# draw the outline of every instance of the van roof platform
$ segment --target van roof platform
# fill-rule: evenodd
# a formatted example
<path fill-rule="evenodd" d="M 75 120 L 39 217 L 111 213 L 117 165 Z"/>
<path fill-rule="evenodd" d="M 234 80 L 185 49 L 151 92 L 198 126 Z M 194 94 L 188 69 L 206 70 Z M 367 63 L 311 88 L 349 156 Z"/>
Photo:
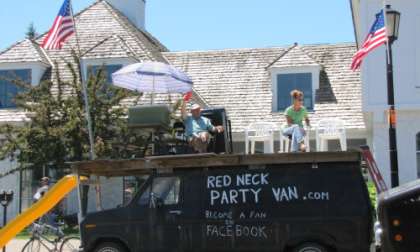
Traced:
<path fill-rule="evenodd" d="M 241 154 L 216 154 L 212 153 L 202 154 L 175 155 L 159 156 L 149 156 L 144 158 L 119 160 L 99 160 L 75 162 L 71 164 L 73 171 L 80 175 L 88 176 L 93 175 L 109 177 L 128 176 L 146 174 L 150 174 L 156 171 L 165 172 L 174 169 L 203 168 L 229 166 L 258 165 L 266 164 L 311 163 L 346 162 L 356 162 L 361 160 L 361 153 L 358 151 L 341 151 L 339 152 L 318 152 L 296 153 L 260 154 L 253 154 L 249 155 Z"/>

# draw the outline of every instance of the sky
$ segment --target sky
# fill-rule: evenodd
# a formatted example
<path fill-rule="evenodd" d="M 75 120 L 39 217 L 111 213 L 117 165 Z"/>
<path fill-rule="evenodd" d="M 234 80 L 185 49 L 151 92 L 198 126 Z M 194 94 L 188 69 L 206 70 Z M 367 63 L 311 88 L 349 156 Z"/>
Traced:
<path fill-rule="evenodd" d="M 308 0 L 147 0 L 146 15 L 146 29 L 156 37 L 167 47 L 172 51 L 223 49 L 228 48 L 251 48 L 290 45 L 295 42 L 302 44 L 336 43 L 341 42 L 354 42 L 354 37 L 349 0 L 324 0 L 320 1 Z M 30 23 L 33 22 L 38 32 L 43 33 L 50 28 L 63 0 L 14 0 L 12 1 L 2 1 L 2 6 L 0 10 L 0 50 L 1 50 L 22 39 Z M 90 5 L 95 0 L 73 0 L 73 7 L 76 12 Z"/>

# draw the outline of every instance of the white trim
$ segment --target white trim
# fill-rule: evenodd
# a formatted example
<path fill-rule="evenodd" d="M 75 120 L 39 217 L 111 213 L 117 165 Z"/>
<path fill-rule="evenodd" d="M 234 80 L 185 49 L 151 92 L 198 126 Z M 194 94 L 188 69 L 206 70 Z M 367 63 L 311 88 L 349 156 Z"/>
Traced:
<path fill-rule="evenodd" d="M 290 67 L 272 67 L 269 69 L 271 76 L 271 85 L 273 97 L 272 100 L 272 112 L 274 113 L 279 112 L 277 106 L 277 98 L 278 100 L 277 91 L 277 76 L 280 74 L 284 74 L 307 73 L 311 73 L 312 75 L 312 95 L 313 107 L 315 104 L 315 98 L 316 90 L 319 89 L 319 80 L 320 72 L 323 68 L 319 65 L 311 65 L 313 66 Z"/>
<path fill-rule="evenodd" d="M 0 70 L 13 70 L 30 69 L 31 71 L 31 85 L 33 86 L 37 86 L 41 80 L 47 68 L 51 67 L 46 64 L 39 62 L 25 62 L 27 63 L 21 62 L 23 63 L 0 63 Z"/>
<path fill-rule="evenodd" d="M 352 10 L 353 26 L 357 43 L 359 47 L 363 41 L 361 41 L 365 38 L 362 38 L 361 33 L 361 28 L 360 30 L 361 24 L 360 11 L 361 7 L 360 0 L 350 0 L 351 10 Z"/>

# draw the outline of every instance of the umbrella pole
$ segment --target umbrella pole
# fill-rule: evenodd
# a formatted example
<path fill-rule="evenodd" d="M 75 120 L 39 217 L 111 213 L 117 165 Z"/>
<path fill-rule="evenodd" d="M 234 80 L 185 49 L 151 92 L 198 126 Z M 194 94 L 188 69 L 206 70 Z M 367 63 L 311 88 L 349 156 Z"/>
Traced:
<path fill-rule="evenodd" d="M 152 86 L 151 101 L 151 105 L 155 104 L 154 103 L 154 98 L 155 84 L 155 77 L 153 76 Z"/>
<path fill-rule="evenodd" d="M 152 86 L 151 101 L 151 105 L 155 104 L 154 103 L 154 98 L 155 82 L 155 77 L 153 76 Z M 151 134 L 152 138 L 152 155 L 155 155 L 155 138 L 154 140 L 155 136 L 154 132 L 153 130 Z"/>

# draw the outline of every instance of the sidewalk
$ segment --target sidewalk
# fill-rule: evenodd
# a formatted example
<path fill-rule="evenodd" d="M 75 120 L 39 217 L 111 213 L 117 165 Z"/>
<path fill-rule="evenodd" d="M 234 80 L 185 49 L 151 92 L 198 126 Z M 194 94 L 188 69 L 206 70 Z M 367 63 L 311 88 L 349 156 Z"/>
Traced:
<path fill-rule="evenodd" d="M 23 248 L 26 243 L 29 239 L 13 239 L 13 240 L 9 242 L 6 246 L 6 251 L 9 252 L 20 252 Z M 49 252 L 44 248 L 43 248 L 38 252 Z M 72 244 L 76 247 L 80 244 Z"/>
<path fill-rule="evenodd" d="M 28 240 L 29 239 L 13 239 L 13 240 L 9 242 L 6 246 L 7 252 L 20 252 L 25 244 Z"/>

